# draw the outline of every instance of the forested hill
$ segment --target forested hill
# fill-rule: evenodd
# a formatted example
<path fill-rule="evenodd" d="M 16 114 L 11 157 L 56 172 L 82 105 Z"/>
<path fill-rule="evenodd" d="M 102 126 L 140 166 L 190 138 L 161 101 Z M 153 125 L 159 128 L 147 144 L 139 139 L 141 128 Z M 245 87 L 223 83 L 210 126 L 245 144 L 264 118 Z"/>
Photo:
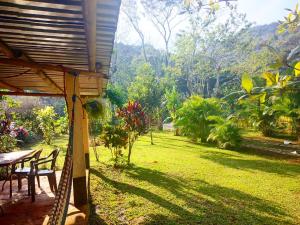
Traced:
<path fill-rule="evenodd" d="M 259 39 L 266 40 L 275 36 L 277 32 L 278 23 L 272 23 L 270 24 L 260 25 L 254 26 L 250 29 L 253 36 L 254 37 Z"/>
<path fill-rule="evenodd" d="M 142 46 L 134 45 L 129 45 L 122 43 L 116 43 L 112 57 L 111 80 L 114 85 L 120 87 L 126 93 L 134 81 L 137 74 L 141 76 L 153 73 L 160 83 L 163 83 L 165 90 L 175 85 L 184 97 L 193 94 L 198 94 L 206 97 L 217 96 L 223 96 L 229 92 L 240 88 L 240 76 L 244 73 L 248 73 L 252 76 L 260 76 L 263 71 L 276 59 L 277 55 L 285 55 L 292 49 L 299 44 L 300 36 L 300 32 L 289 34 L 279 35 L 277 32 L 278 22 L 265 25 L 253 26 L 230 25 L 231 30 L 229 34 L 226 33 L 228 28 L 220 27 L 213 27 L 211 31 L 202 35 L 201 29 L 196 36 L 193 36 L 195 32 L 189 31 L 177 35 L 175 43 L 168 55 L 165 50 L 157 49 L 148 43 L 144 46 L 147 57 L 147 61 L 145 59 Z M 150 71 L 146 71 L 140 68 L 145 62 L 151 66 Z M 165 57 L 168 57 L 168 64 L 165 63 Z M 277 50 L 276 54 L 273 50 Z"/>

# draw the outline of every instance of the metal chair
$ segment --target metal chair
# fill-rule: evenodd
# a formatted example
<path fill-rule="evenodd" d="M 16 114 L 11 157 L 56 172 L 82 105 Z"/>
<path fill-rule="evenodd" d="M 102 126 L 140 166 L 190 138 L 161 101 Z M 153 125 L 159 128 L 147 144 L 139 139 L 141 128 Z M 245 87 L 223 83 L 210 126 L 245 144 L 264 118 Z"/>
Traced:
<path fill-rule="evenodd" d="M 28 177 L 29 177 L 28 181 L 28 190 L 32 197 L 32 201 L 35 201 L 35 179 L 34 179 L 37 175 L 38 177 L 43 176 L 47 176 L 49 183 L 51 191 L 55 193 L 57 192 L 57 184 L 55 171 L 56 161 L 60 150 L 59 149 L 55 149 L 46 157 L 35 160 L 30 162 L 30 171 Z M 51 162 L 51 164 L 50 169 L 39 169 L 39 165 L 43 164 Z"/>

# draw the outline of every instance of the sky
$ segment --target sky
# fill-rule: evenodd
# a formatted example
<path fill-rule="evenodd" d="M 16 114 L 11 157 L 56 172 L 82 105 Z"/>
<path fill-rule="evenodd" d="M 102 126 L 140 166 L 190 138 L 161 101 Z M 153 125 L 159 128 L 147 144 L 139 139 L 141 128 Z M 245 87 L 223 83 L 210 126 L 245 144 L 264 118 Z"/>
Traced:
<path fill-rule="evenodd" d="M 287 15 L 287 11 L 284 9 L 287 8 L 294 9 L 296 4 L 297 4 L 298 0 L 238 0 L 238 8 L 241 12 L 246 13 L 248 21 L 255 22 L 260 25 L 262 24 L 266 24 L 278 21 L 278 20 L 282 20 L 283 17 Z"/>
<path fill-rule="evenodd" d="M 300 0 L 237 0 L 238 10 L 241 12 L 246 14 L 248 21 L 253 22 L 257 25 L 267 24 L 281 20 L 286 16 L 288 12 L 284 9 L 287 8 L 294 9 L 298 1 L 300 4 Z M 133 44 L 137 45 L 141 43 L 136 33 L 133 29 L 128 23 L 125 15 L 121 13 L 120 15 L 118 29 L 117 38 L 116 36 L 117 41 L 120 41 L 127 44 Z M 144 18 L 143 17 L 141 21 L 142 25 L 142 29 L 145 37 L 145 43 L 151 43 L 154 47 L 159 48 L 163 48 L 163 42 L 160 36 L 151 23 Z"/>

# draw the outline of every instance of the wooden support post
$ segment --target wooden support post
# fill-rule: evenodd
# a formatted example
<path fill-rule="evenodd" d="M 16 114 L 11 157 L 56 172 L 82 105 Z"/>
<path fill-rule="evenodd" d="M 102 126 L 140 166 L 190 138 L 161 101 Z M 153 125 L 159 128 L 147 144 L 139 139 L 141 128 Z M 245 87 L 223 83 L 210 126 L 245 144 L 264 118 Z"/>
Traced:
<path fill-rule="evenodd" d="M 87 190 L 86 173 L 86 169 L 84 147 L 83 122 L 83 115 L 84 109 L 83 111 L 82 105 L 80 101 L 77 96 L 75 103 L 74 113 L 75 111 L 74 119 L 73 142 L 73 186 L 74 204 L 77 208 L 84 205 L 87 204 Z M 71 123 L 72 110 L 73 106 L 72 98 L 73 94 L 80 97 L 79 82 L 79 77 L 75 78 L 74 76 L 67 73 L 65 77 L 66 89 L 66 98 L 68 106 L 69 119 Z"/>
<path fill-rule="evenodd" d="M 88 119 L 88 115 L 85 110 L 83 113 L 82 125 L 83 141 L 83 145 L 85 156 L 86 169 L 89 169 L 90 167 L 89 149 L 89 136 Z M 85 98 L 82 100 L 84 104 L 85 103 L 87 99 Z"/>

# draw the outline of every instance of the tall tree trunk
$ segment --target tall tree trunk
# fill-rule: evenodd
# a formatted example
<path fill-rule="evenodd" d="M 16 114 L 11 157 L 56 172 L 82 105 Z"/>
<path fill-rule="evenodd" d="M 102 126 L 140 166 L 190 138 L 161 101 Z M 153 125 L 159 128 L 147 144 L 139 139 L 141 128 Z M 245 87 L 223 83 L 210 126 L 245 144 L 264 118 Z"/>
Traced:
<path fill-rule="evenodd" d="M 153 136 L 152 127 L 150 131 L 151 141 L 151 145 L 154 145 L 153 138 Z"/>
<path fill-rule="evenodd" d="M 133 142 L 130 136 L 129 138 L 129 147 L 127 163 L 129 165 L 131 160 L 131 156 L 132 150 Z"/>
<path fill-rule="evenodd" d="M 99 158 L 96 147 L 96 139 L 94 136 L 93 141 L 93 149 L 96 159 L 97 162 L 99 162 Z"/>
<path fill-rule="evenodd" d="M 145 45 L 144 38 L 141 37 L 142 43 L 143 57 L 144 55 L 145 62 L 148 62 L 148 59 L 146 54 Z"/>
<path fill-rule="evenodd" d="M 152 125 L 152 119 L 150 119 L 149 122 L 150 138 L 151 138 L 151 145 L 154 145 L 153 138 Z"/>

